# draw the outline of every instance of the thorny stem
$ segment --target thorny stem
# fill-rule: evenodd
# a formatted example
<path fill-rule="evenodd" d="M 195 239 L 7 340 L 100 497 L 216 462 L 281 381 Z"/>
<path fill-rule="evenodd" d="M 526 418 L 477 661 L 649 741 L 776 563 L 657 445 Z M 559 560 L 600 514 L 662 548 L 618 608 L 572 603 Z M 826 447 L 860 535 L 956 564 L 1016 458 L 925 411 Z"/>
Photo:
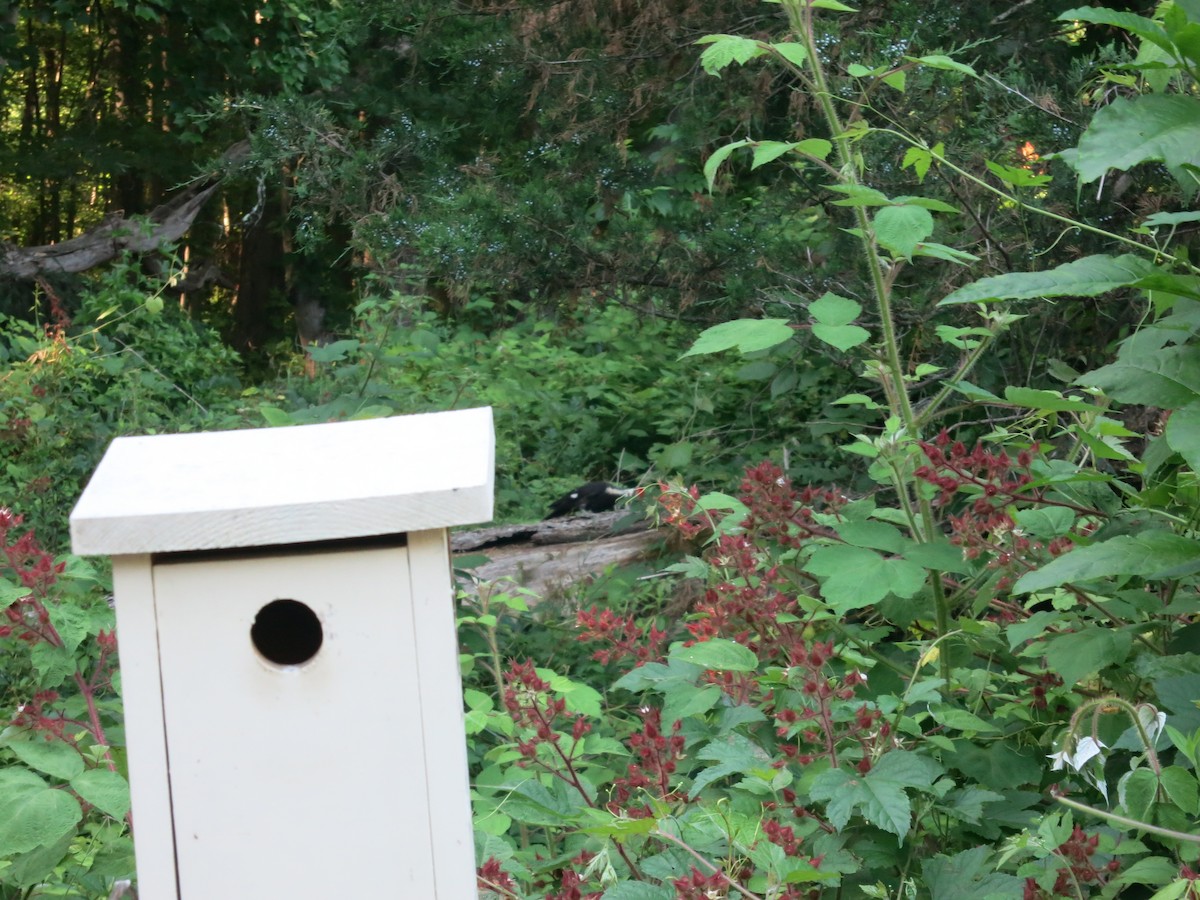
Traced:
<path fill-rule="evenodd" d="M 893 409 L 900 417 L 909 438 L 918 436 L 920 423 L 915 416 L 905 380 L 891 304 L 890 285 L 869 218 L 861 204 L 852 208 L 877 308 L 885 360 L 883 383 Z M 819 104 L 836 151 L 840 178 L 844 183 L 854 186 L 860 184 L 856 171 L 856 159 L 827 82 L 816 44 L 812 21 L 813 9 L 810 0 L 784 0 L 783 4 L 793 31 L 805 47 L 808 76 L 815 97 Z M 949 607 L 939 572 L 930 570 L 929 582 L 933 596 L 936 627 L 939 635 L 945 635 L 950 629 Z M 921 542 L 932 540 L 937 532 L 929 500 L 918 494 L 917 499 L 922 527 L 917 536 Z M 948 655 L 943 654 L 940 659 L 940 675 L 949 682 L 951 676 Z"/>
<path fill-rule="evenodd" d="M 713 874 L 719 874 L 732 889 L 752 900 L 764 900 L 761 896 L 751 892 L 735 882 L 725 873 L 723 869 L 705 858 L 681 839 L 660 829 L 656 829 L 652 834 L 657 837 L 668 841 L 679 847 L 711 870 Z"/>

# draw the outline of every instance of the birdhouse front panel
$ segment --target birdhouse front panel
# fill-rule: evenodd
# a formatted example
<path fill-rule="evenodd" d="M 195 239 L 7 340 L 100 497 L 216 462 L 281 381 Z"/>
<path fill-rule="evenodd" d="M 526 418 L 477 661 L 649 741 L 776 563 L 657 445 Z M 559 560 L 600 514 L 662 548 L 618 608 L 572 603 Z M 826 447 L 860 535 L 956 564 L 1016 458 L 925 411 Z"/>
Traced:
<path fill-rule="evenodd" d="M 422 731 L 422 651 L 414 622 L 408 547 L 400 546 L 245 554 L 240 556 L 156 561 L 153 568 L 170 791 L 181 899 L 286 897 L 448 896 L 437 889 L 429 814 L 450 774 L 428 757 Z M 386 860 L 387 886 L 380 883 L 380 864 Z M 450 783 L 449 794 L 456 801 L 462 788 Z"/>

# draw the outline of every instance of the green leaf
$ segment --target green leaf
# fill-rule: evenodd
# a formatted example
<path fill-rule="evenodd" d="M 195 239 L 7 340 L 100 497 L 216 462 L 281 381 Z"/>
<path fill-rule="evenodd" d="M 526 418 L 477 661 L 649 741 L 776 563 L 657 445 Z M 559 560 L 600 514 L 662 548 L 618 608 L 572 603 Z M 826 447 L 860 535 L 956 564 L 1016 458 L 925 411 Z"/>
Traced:
<path fill-rule="evenodd" d="M 263 405 L 258 407 L 258 411 L 269 426 L 274 427 L 290 426 L 296 424 L 296 420 L 292 413 L 283 410 L 269 405 Z"/>
<path fill-rule="evenodd" d="M 1110 665 L 1119 664 L 1127 658 L 1132 646 L 1132 637 L 1129 633 L 1105 627 L 1091 625 L 1083 627 L 1080 631 L 1058 635 L 1047 639 L 1044 651 L 1047 667 L 1061 677 L 1066 684 L 1074 684 Z"/>
<path fill-rule="evenodd" d="M 702 53 L 700 59 L 702 67 L 706 73 L 719 77 L 721 70 L 734 63 L 743 64 L 767 52 L 761 43 L 755 40 L 741 36 L 724 34 L 715 34 L 702 37 L 695 44 L 709 45 Z"/>
<path fill-rule="evenodd" d="M 934 227 L 933 217 L 925 207 L 913 205 L 886 206 L 878 211 L 873 220 L 873 232 L 878 243 L 899 258 L 911 259 L 919 243 L 932 234 Z"/>
<path fill-rule="evenodd" d="M 870 549 L 841 545 L 822 546 L 812 553 L 807 568 L 813 574 L 823 578 L 822 595 L 835 612 L 842 613 L 877 603 L 890 593 L 902 598 L 913 597 L 925 584 L 926 572 L 922 567 L 904 559 L 886 558 Z"/>
<path fill-rule="evenodd" d="M 757 670 L 758 660 L 755 654 L 745 646 L 730 640 L 721 638 L 714 638 L 685 647 L 677 647 L 671 651 L 671 657 L 712 670 L 736 672 L 750 672 Z"/>
<path fill-rule="evenodd" d="M 1039 272 L 1017 272 L 983 278 L 959 288 L 940 301 L 939 305 L 1066 296 L 1092 297 L 1123 287 L 1134 285 L 1155 271 L 1154 265 L 1141 257 L 1128 254 L 1115 257 L 1100 255 L 1091 256 Z"/>
<path fill-rule="evenodd" d="M 1161 784 L 1167 795 L 1174 804 L 1187 815 L 1194 816 L 1200 809 L 1200 790 L 1195 773 L 1177 765 L 1165 767 L 1161 774 Z"/>
<path fill-rule="evenodd" d="M 1164 213 L 1156 213 L 1147 217 L 1142 224 L 1147 227 L 1154 227 L 1173 226 L 1193 222 L 1200 221 L 1200 211 L 1188 211 L 1186 212 Z"/>
<path fill-rule="evenodd" d="M 73 653 L 88 634 L 92 624 L 91 616 L 86 610 L 69 603 L 51 603 L 46 606 L 52 624 L 62 641 L 65 650 Z"/>
<path fill-rule="evenodd" d="M 569 824 L 574 810 L 572 806 L 560 793 L 554 792 L 536 780 L 528 780 L 522 782 L 515 787 L 502 805 L 503 812 L 519 822 L 529 825 L 559 827 Z"/>
<path fill-rule="evenodd" d="M 1029 187 L 1046 185 L 1052 181 L 1052 176 L 1036 173 L 1025 168 L 1002 165 L 991 161 L 985 161 L 986 167 L 1003 182 L 1015 187 Z"/>
<path fill-rule="evenodd" d="M 130 809 L 130 800 L 129 785 L 121 775 L 107 769 L 97 768 L 88 770 L 71 779 L 71 787 L 83 800 L 118 820 L 123 820 Z"/>
<path fill-rule="evenodd" d="M 1163 530 L 1155 530 L 1136 535 L 1121 535 L 1073 550 L 1052 560 L 1037 570 L 1023 575 L 1013 586 L 1014 593 L 1030 593 L 1066 584 L 1123 576 L 1150 578 L 1177 577 L 1200 570 L 1200 542 Z"/>
<path fill-rule="evenodd" d="M 751 143 L 747 140 L 741 140 L 723 146 L 714 151 L 705 162 L 703 169 L 709 191 L 713 190 L 716 175 L 721 165 L 734 151 Z"/>
<path fill-rule="evenodd" d="M 802 44 L 797 42 L 771 43 L 770 48 L 781 57 L 798 68 L 804 68 L 807 60 L 807 52 Z"/>
<path fill-rule="evenodd" d="M 976 72 L 971 66 L 957 61 L 945 55 L 928 55 L 919 57 L 906 57 L 904 58 L 932 68 L 958 72 L 976 78 Z"/>
<path fill-rule="evenodd" d="M 1072 398 L 1064 397 L 1061 393 L 1054 391 L 1010 386 L 1005 389 L 1005 398 L 1008 402 L 1019 406 L 1041 411 L 1053 411 L 1099 413 L 1101 409 L 1093 404 Z"/>
<path fill-rule="evenodd" d="M 1184 407 L 1200 399 L 1200 345 L 1189 344 L 1165 347 L 1151 353 L 1141 353 L 1129 359 L 1121 359 L 1079 377 L 1075 383 L 1101 388 L 1109 397 L 1124 403 L 1137 403 L 1171 409 Z"/>
<path fill-rule="evenodd" d="M 842 351 L 846 351 L 871 340 L 871 333 L 866 329 L 857 325 L 847 325 L 835 326 L 816 323 L 811 328 L 813 335 L 823 342 Z"/>
<path fill-rule="evenodd" d="M 43 689 L 56 688 L 74 675 L 77 670 L 73 653 L 45 642 L 40 642 L 32 647 L 30 658 L 40 678 L 40 685 Z"/>
<path fill-rule="evenodd" d="M 762 748 L 740 733 L 732 732 L 710 742 L 696 754 L 697 759 L 718 763 L 696 774 L 688 795 L 695 798 L 704 788 L 718 779 L 733 775 L 747 775 L 770 772 L 772 759 Z"/>
<path fill-rule="evenodd" d="M 827 770 L 814 778 L 809 794 L 814 800 L 827 802 L 826 814 L 833 826 L 841 832 L 856 809 L 872 824 L 899 837 L 901 844 L 911 825 L 911 807 L 906 788 L 928 789 L 942 772 L 941 766 L 927 756 L 903 750 L 894 750 L 884 755 L 870 772 L 862 776 L 850 774 L 841 769 Z"/>
<path fill-rule="evenodd" d="M 348 354 L 357 351 L 361 346 L 361 342 L 354 339 L 343 339 L 334 341 L 325 345 L 310 345 L 307 349 L 308 356 L 315 362 L 326 363 L 344 360 Z"/>
<path fill-rule="evenodd" d="M 1127 170 L 1147 161 L 1162 161 L 1170 170 L 1197 163 L 1197 148 L 1200 144 L 1200 101 L 1188 94 L 1152 94 L 1129 98 L 1119 97 L 1097 111 L 1081 138 L 1075 153 L 1064 156 L 1085 184 L 1101 178 L 1110 169 Z"/>
<path fill-rule="evenodd" d="M 9 744 L 9 748 L 17 758 L 30 767 L 58 779 L 69 780 L 84 771 L 84 761 L 78 750 L 62 740 L 45 741 L 39 737 L 28 741 L 15 741 Z"/>
<path fill-rule="evenodd" d="M 1113 26 L 1130 32 L 1162 49 L 1170 56 L 1174 56 L 1174 48 L 1172 42 L 1162 27 L 1153 20 L 1136 14 L 1109 9 L 1090 7 L 1083 7 L 1065 11 L 1056 18 L 1060 21 L 1075 21 Z"/>
<path fill-rule="evenodd" d="M 855 301 L 832 293 L 828 291 L 809 305 L 809 313 L 820 323 L 833 326 L 845 325 L 852 322 L 860 315 L 862 308 L 860 304 Z"/>
<path fill-rule="evenodd" d="M 756 169 L 765 164 L 775 160 L 798 147 L 800 142 L 756 141 L 751 144 L 753 155 L 751 170 Z"/>
<path fill-rule="evenodd" d="M 1169 418 L 1165 430 L 1165 438 L 1169 447 L 1181 455 L 1194 472 L 1200 473 L 1200 400 L 1174 411 Z"/>
<path fill-rule="evenodd" d="M 72 831 L 82 817 L 82 810 L 75 798 L 66 791 L 48 787 L 44 781 L 32 772 L 22 768 L 0 769 L 0 859 L 53 844 Z"/>
<path fill-rule="evenodd" d="M 852 184 L 827 185 L 828 190 L 846 195 L 845 199 L 833 201 L 833 205 L 853 207 L 869 207 L 876 206 L 885 207 L 891 205 L 893 201 L 884 194 L 877 190 L 863 185 Z"/>
<path fill-rule="evenodd" d="M 911 544 L 895 526 L 874 520 L 861 520 L 841 523 L 835 526 L 836 533 L 849 545 L 883 551 L 890 553 L 899 553 Z"/>
<path fill-rule="evenodd" d="M 790 340 L 794 333 L 786 319 L 738 319 L 711 327 L 702 332 L 689 350 L 679 358 L 724 351 L 735 347 L 743 354 L 771 348 Z"/>
<path fill-rule="evenodd" d="M 623 881 L 606 890 L 601 896 L 599 900 L 673 900 L 677 895 L 673 887 L 653 884 L 639 881 Z M 649 820 L 653 825 L 654 819 Z"/>
<path fill-rule="evenodd" d="M 999 897 L 1017 897 L 1023 894 L 1025 881 L 1022 877 L 993 871 L 990 859 L 992 852 L 989 847 L 975 847 L 950 857 L 939 854 L 922 861 L 922 874 L 931 900 L 992 900 Z"/>

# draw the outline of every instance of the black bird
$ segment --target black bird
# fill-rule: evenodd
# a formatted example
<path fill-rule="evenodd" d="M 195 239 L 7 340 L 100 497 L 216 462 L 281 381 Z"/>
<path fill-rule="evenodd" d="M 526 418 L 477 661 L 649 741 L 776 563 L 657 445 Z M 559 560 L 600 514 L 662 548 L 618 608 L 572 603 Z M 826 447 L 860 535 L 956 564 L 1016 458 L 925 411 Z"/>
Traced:
<path fill-rule="evenodd" d="M 565 516 L 578 511 L 601 512 L 612 510 L 615 506 L 618 499 L 642 493 L 640 488 L 623 489 L 603 481 L 591 481 L 573 490 L 554 501 L 546 518 L 550 519 Z"/>

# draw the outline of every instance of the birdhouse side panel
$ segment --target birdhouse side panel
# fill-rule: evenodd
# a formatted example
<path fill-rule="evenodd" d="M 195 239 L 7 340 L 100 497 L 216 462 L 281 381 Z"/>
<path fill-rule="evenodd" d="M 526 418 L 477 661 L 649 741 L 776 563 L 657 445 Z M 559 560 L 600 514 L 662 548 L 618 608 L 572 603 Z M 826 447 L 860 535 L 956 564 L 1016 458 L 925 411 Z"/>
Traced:
<path fill-rule="evenodd" d="M 167 757 L 159 667 L 160 663 L 151 563 L 148 555 L 114 557 L 113 562 L 113 579 L 121 671 L 121 687 L 133 817 L 136 824 L 135 846 L 139 891 L 146 898 L 173 898 L 177 896 Z"/>

